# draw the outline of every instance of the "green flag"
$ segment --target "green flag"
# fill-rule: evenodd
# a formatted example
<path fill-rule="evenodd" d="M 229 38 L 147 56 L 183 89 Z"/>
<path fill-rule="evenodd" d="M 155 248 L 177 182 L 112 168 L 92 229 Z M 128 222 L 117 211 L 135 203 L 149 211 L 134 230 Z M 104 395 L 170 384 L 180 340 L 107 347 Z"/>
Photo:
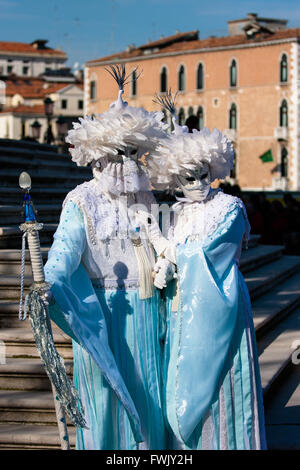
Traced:
<path fill-rule="evenodd" d="M 267 162 L 271 162 L 275 160 L 273 160 L 272 150 L 270 149 L 265 152 L 265 153 L 260 156 L 259 157 L 263 163 Z"/>

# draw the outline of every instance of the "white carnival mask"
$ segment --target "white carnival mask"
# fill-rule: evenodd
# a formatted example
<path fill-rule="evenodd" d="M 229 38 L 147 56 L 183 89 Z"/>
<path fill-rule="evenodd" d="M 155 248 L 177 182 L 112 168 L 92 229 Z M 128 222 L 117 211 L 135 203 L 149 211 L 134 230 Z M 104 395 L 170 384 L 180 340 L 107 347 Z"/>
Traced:
<path fill-rule="evenodd" d="M 139 191 L 147 191 L 150 189 L 149 180 L 147 175 L 139 163 L 139 159 L 142 153 L 142 152 L 138 147 L 129 145 L 118 151 L 118 155 L 103 158 L 94 165 L 93 172 L 94 177 L 98 180 L 104 193 L 109 193 L 116 196 L 120 196 L 122 194 L 135 193 Z"/>
<path fill-rule="evenodd" d="M 184 175 L 176 175 L 177 182 L 183 193 L 185 197 L 191 200 L 196 201 L 203 201 L 207 196 L 210 190 L 210 184 L 212 180 L 209 165 L 204 161 L 203 164 L 194 170 L 190 170 Z"/>

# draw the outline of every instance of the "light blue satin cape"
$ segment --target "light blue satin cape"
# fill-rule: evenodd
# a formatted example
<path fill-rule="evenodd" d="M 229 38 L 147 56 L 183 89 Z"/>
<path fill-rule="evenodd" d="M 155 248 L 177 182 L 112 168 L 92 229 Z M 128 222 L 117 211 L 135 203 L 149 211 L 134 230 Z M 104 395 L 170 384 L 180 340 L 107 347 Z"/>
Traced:
<path fill-rule="evenodd" d="M 62 212 L 61 221 L 55 235 L 55 241 L 49 253 L 48 260 L 45 266 L 45 273 L 46 281 L 51 283 L 51 290 L 54 296 L 56 303 L 50 307 L 50 315 L 52 320 L 67 334 L 88 352 L 99 368 L 104 377 L 123 405 L 127 413 L 136 442 L 140 442 L 144 440 L 141 429 L 140 419 L 135 406 L 117 366 L 108 341 L 108 333 L 104 313 L 91 281 L 81 261 L 81 255 L 85 249 L 86 237 L 83 216 L 77 205 L 69 201 Z"/>
<path fill-rule="evenodd" d="M 180 300 L 177 314 L 169 313 L 169 334 L 166 358 L 166 371 L 165 375 L 166 387 L 166 413 L 169 424 L 178 441 L 187 443 L 195 430 L 201 441 L 201 429 L 203 418 L 210 407 L 214 406 L 220 385 L 221 376 L 229 377 L 228 356 L 232 349 L 243 347 L 241 367 L 244 371 L 244 393 L 237 398 L 235 405 L 237 411 L 240 404 L 246 416 L 247 427 L 252 427 L 250 396 L 253 391 L 251 387 L 250 359 L 246 353 L 246 343 L 242 309 L 242 295 L 248 296 L 247 289 L 237 265 L 236 258 L 245 230 L 245 218 L 242 210 L 237 206 L 226 218 L 213 235 L 204 241 L 187 241 L 177 246 L 176 251 L 180 290 Z M 228 429 L 235 425 L 230 418 L 227 425 Z M 237 436 L 237 443 L 231 445 L 242 447 Z M 241 432 L 243 436 L 243 426 L 242 422 Z M 257 379 L 260 386 L 259 373 Z M 223 385 L 225 389 L 227 377 Z M 244 342 L 240 343 L 242 337 Z"/>

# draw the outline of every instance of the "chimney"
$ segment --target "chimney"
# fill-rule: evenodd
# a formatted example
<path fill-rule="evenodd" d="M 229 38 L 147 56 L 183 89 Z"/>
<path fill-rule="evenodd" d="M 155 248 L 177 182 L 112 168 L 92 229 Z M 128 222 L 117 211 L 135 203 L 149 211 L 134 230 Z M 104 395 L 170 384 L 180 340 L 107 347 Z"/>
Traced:
<path fill-rule="evenodd" d="M 45 46 L 48 41 L 49 40 L 42 39 L 38 39 L 36 40 L 31 43 L 30 43 L 34 48 L 39 50 L 40 49 L 44 49 L 47 47 Z"/>

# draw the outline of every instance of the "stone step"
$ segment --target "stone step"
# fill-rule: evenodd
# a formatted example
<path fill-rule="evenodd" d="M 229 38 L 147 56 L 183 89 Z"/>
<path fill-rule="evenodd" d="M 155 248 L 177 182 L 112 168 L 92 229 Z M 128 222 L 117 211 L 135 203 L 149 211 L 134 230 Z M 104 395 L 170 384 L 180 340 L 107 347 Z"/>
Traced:
<path fill-rule="evenodd" d="M 265 406 L 266 429 L 268 446 L 269 450 L 300 450 L 300 369 L 299 364 L 291 367 L 290 374 L 286 375 L 284 381 L 282 381 Z"/>
<path fill-rule="evenodd" d="M 247 250 L 243 250 L 241 255 L 240 264 L 239 266 L 242 273 L 244 274 L 250 271 L 273 261 L 280 258 L 283 254 L 284 246 L 260 245 L 255 246 Z"/>
<path fill-rule="evenodd" d="M 20 276 L 21 270 L 21 250 L 17 249 L 2 249 L 0 252 L 0 276 L 13 275 Z M 32 275 L 31 267 L 29 250 L 26 248 L 25 261 L 25 275 L 30 276 Z M 48 247 L 41 247 L 42 258 L 45 263 L 46 262 L 49 249 Z"/>
<path fill-rule="evenodd" d="M 24 151 L 24 150 L 32 152 L 34 151 L 36 152 L 51 153 L 55 155 L 63 155 L 58 153 L 58 146 L 54 145 L 46 144 L 41 144 L 37 142 L 4 138 L 0 138 L 0 147 L 1 151 L 8 148 L 13 149 L 18 153 Z"/>
<path fill-rule="evenodd" d="M 76 181 L 70 182 L 67 180 L 65 181 L 60 181 L 58 185 L 53 183 L 49 184 L 49 182 L 46 184 L 42 181 L 37 184 L 32 188 L 30 193 L 34 204 L 43 204 L 45 203 L 62 204 L 62 203 L 68 192 L 75 188 L 80 182 Z M 20 206 L 20 204 L 23 200 L 23 193 L 18 187 L 18 183 L 17 181 L 12 184 L 0 187 L 0 198 L 1 204 L 6 205 L 11 205 Z M 82 182 L 89 179 L 90 178 L 83 178 Z"/>
<path fill-rule="evenodd" d="M 20 328 L 24 327 L 26 328 L 30 328 L 29 322 L 25 321 L 20 321 L 18 317 L 19 307 L 19 302 L 12 300 L 11 301 L 7 300 L 0 299 L 0 331 L 5 328 Z M 25 296 L 26 290 L 24 294 Z M 1 295 L 1 289 L 0 292 Z M 20 291 L 19 294 L 20 296 Z"/>
<path fill-rule="evenodd" d="M 52 392 L 46 392 L 38 391 L 26 392 L 18 390 L 0 390 L 0 423 L 16 422 L 31 423 L 56 424 L 56 417 L 55 413 L 54 400 Z"/>
<path fill-rule="evenodd" d="M 22 206 L 14 204 L 16 205 L 0 205 L 0 226 L 2 223 L 6 226 L 20 224 L 24 222 L 24 210 Z M 42 220 L 44 224 L 49 222 L 56 223 L 58 222 L 62 207 L 61 204 L 46 204 L 40 205 L 35 206 L 37 220 Z"/>
<path fill-rule="evenodd" d="M 70 155 L 48 154 L 37 154 L 33 155 L 29 152 L 22 152 L 12 156 L 15 152 L 12 150 L 6 149 L 4 153 L 0 146 L 0 161 L 3 167 L 8 168 L 25 168 L 30 171 L 32 167 L 33 168 L 39 168 L 43 166 L 51 169 L 55 168 L 63 170 L 74 170 L 80 173 L 85 174 L 91 173 L 89 169 L 85 167 L 78 167 L 75 162 L 72 161 Z"/>
<path fill-rule="evenodd" d="M 245 274 L 245 279 L 252 301 L 267 292 L 287 279 L 300 270 L 300 257 L 296 256 L 286 256 L 286 255 L 276 260 Z"/>
<path fill-rule="evenodd" d="M 45 167 L 41 166 L 40 168 L 32 168 L 28 169 L 32 180 L 32 186 L 39 186 L 39 181 L 43 181 L 43 184 L 52 183 L 57 184 L 61 181 L 65 182 L 66 180 L 70 182 L 72 181 L 76 184 L 79 184 L 87 178 L 75 168 L 66 168 L 65 170 Z M 10 168 L 0 169 L 0 178 L 6 182 L 6 185 L 13 185 L 17 184 L 20 173 L 20 169 Z"/>
<path fill-rule="evenodd" d="M 47 424 L 56 425 L 56 416 L 54 402 L 54 398 L 52 392 L 34 391 L 6 390 L 0 390 L 0 423 L 26 423 Z M 67 416 L 67 423 L 72 429 L 73 425 Z"/>
<path fill-rule="evenodd" d="M 29 319 L 23 322 L 19 322 L 23 325 L 27 322 L 27 328 L 1 328 L 0 333 L 0 343 L 2 340 L 5 345 L 5 353 L 7 358 L 15 357 L 16 358 L 22 357 L 39 358 L 38 352 L 36 348 L 35 342 L 31 328 Z M 64 332 L 57 327 L 56 326 L 53 330 L 54 341 L 57 349 L 61 356 L 65 359 L 73 359 L 72 346 L 71 338 L 67 336 Z"/>
<path fill-rule="evenodd" d="M 7 449 L 15 450 L 20 449 L 28 450 L 32 449 L 41 450 L 60 449 L 59 435 L 58 434 L 57 426 L 28 424 L 9 424 L 5 423 L 0 425 L 0 449 Z M 75 428 L 69 428 L 69 436 L 71 447 L 74 448 L 75 444 Z"/>
<path fill-rule="evenodd" d="M 19 230 L 19 225 L 8 226 L 0 227 L 0 249 L 17 249 L 22 246 L 22 233 L 20 229 Z M 42 246 L 48 246 L 52 244 L 53 240 L 53 235 L 58 225 L 57 223 L 45 223 L 42 230 L 39 233 L 40 242 Z"/>
<path fill-rule="evenodd" d="M 258 245 L 259 241 L 261 237 L 261 235 L 257 234 L 250 234 L 250 237 L 248 243 L 248 247 L 249 249 Z"/>
<path fill-rule="evenodd" d="M 299 306 L 300 302 L 300 272 L 296 272 L 295 274 L 279 285 L 275 287 L 269 292 L 261 296 L 252 302 L 252 310 L 255 329 L 256 333 L 256 337 L 258 340 L 271 328 L 277 323 L 290 314 L 293 310 Z"/>
<path fill-rule="evenodd" d="M 18 263 L 21 259 L 21 250 L 19 249 L 4 249 L 0 250 L 0 264 L 9 263 Z M 43 259 L 47 259 L 47 254 L 49 250 L 49 247 L 42 247 L 41 251 Z M 26 249 L 25 252 L 25 259 L 28 264 L 30 261 L 30 254 L 28 249 Z"/>
<path fill-rule="evenodd" d="M 51 390 L 50 382 L 40 359 L 34 358 L 7 358 L 5 364 L 0 364 L 0 390 L 25 390 L 29 391 L 38 390 L 47 391 Z M 66 360 L 65 364 L 68 374 L 72 375 L 73 364 L 72 361 Z"/>
<path fill-rule="evenodd" d="M 286 318 L 278 324 L 263 337 L 258 343 L 259 362 L 260 366 L 262 383 L 265 399 L 268 399 L 274 386 L 276 386 L 283 376 L 292 365 L 292 356 L 294 352 L 300 345 L 300 308 L 298 308 Z"/>

